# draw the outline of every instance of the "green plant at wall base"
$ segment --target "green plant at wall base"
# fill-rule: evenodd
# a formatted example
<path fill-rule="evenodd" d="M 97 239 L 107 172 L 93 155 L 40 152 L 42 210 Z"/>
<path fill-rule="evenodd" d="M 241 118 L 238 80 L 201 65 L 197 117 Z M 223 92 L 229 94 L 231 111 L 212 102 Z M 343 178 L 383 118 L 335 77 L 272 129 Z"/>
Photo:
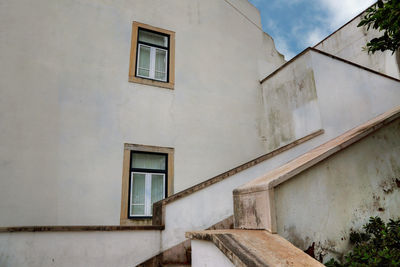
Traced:
<path fill-rule="evenodd" d="M 371 217 L 368 223 L 363 226 L 365 232 L 350 232 L 350 242 L 355 245 L 353 251 L 346 255 L 343 263 L 339 263 L 333 259 L 324 264 L 329 267 L 359 267 L 363 266 L 382 267 L 400 266 L 400 220 L 391 220 L 386 224 L 378 217 Z"/>
<path fill-rule="evenodd" d="M 366 45 L 368 52 L 374 53 L 377 51 L 383 51 L 388 50 L 392 51 L 392 55 L 400 46 L 400 0 L 378 0 L 376 3 L 366 10 L 366 14 L 363 16 L 361 21 L 358 25 L 358 27 L 367 26 L 368 31 L 371 27 L 374 29 L 378 30 L 384 34 L 380 37 L 374 38 L 369 42 Z"/>

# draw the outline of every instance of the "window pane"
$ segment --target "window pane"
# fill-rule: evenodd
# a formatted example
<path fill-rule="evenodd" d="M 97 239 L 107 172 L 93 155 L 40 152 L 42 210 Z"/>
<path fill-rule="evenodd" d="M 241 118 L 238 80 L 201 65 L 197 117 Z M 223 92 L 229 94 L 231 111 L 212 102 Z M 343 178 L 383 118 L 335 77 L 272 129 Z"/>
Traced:
<path fill-rule="evenodd" d="M 131 214 L 134 215 L 143 215 L 144 213 L 145 193 L 145 174 L 137 173 L 133 173 L 131 183 Z M 143 204 L 143 209 L 139 206 L 135 208 L 133 204 Z"/>
<path fill-rule="evenodd" d="M 144 204 L 142 205 L 132 205 L 131 208 L 131 215 L 145 215 L 144 212 Z"/>
<path fill-rule="evenodd" d="M 168 37 L 166 37 L 166 36 L 154 33 L 139 29 L 139 41 L 157 45 L 165 47 L 168 47 Z"/>
<path fill-rule="evenodd" d="M 151 205 L 156 202 L 164 198 L 164 179 L 165 175 L 161 174 L 152 174 L 151 196 Z"/>
<path fill-rule="evenodd" d="M 146 46 L 140 45 L 139 46 L 139 58 L 138 71 L 138 75 L 148 77 L 150 76 L 150 52 L 151 48 Z"/>
<path fill-rule="evenodd" d="M 138 75 L 145 77 L 149 77 L 150 75 L 150 74 L 149 70 L 139 68 L 138 73 Z"/>
<path fill-rule="evenodd" d="M 166 66 L 167 60 L 167 53 L 165 50 L 157 49 L 156 50 L 155 69 L 155 79 L 163 80 L 165 81 L 166 80 L 167 64 Z"/>
<path fill-rule="evenodd" d="M 133 153 L 132 156 L 132 168 L 150 169 L 161 170 L 165 170 L 166 159 L 166 155 L 149 154 L 143 153 Z"/>
<path fill-rule="evenodd" d="M 145 202 L 145 174 L 138 173 L 134 173 L 133 176 L 132 189 L 131 187 L 132 197 L 132 204 L 144 204 Z"/>

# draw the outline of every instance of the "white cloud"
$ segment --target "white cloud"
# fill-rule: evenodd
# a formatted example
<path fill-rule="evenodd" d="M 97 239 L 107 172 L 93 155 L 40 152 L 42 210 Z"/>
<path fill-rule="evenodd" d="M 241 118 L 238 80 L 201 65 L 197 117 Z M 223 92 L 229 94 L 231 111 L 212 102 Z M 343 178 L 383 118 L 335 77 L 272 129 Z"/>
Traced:
<path fill-rule="evenodd" d="M 277 24 L 274 20 L 270 19 L 267 19 L 266 21 L 266 25 L 265 25 L 269 30 L 276 31 L 278 29 Z"/>
<path fill-rule="evenodd" d="M 324 17 L 322 16 L 316 16 L 314 20 L 319 22 L 319 26 L 308 32 L 304 34 L 305 38 L 303 40 L 305 46 L 313 46 L 322 40 L 331 32 L 337 29 L 346 23 L 371 5 L 376 1 L 374 0 L 347 0 L 343 1 L 335 0 L 314 0 L 314 2 L 321 11 L 325 11 L 328 15 Z"/>
<path fill-rule="evenodd" d="M 306 39 L 304 40 L 305 44 L 305 46 L 309 47 L 315 45 L 325 38 L 326 34 L 321 29 L 317 28 L 311 31 L 306 34 Z"/>
<path fill-rule="evenodd" d="M 309 46 L 313 46 L 322 40 L 327 36 L 371 5 L 377 0 L 374 0 L 290 0 L 249 0 L 254 4 L 259 7 L 261 12 L 268 9 L 270 13 L 279 8 L 281 13 L 283 8 L 291 8 L 293 13 L 293 7 L 298 8 L 298 18 L 290 17 L 281 16 L 284 21 L 274 18 L 264 18 L 264 30 L 274 38 L 277 49 L 283 54 L 287 60 L 293 57 L 299 50 Z"/>
<path fill-rule="evenodd" d="M 297 54 L 290 49 L 287 40 L 283 38 L 279 37 L 278 38 L 274 38 L 275 45 L 278 51 L 285 56 L 285 60 L 289 60 L 295 56 Z"/>
<path fill-rule="evenodd" d="M 325 20 L 329 21 L 330 30 L 335 30 L 354 17 L 371 5 L 376 1 L 374 0 L 346 0 L 342 1 L 338 0 L 313 0 L 320 5 L 321 9 L 327 10 L 329 17 Z"/>
<path fill-rule="evenodd" d="M 290 50 L 287 39 L 281 35 L 279 33 L 279 29 L 277 24 L 276 21 L 267 18 L 265 27 L 266 27 L 268 33 L 274 36 L 274 41 L 276 49 L 282 54 L 284 55 L 286 60 L 289 60 L 296 55 L 294 52 Z M 280 37 L 275 37 L 278 36 Z"/>

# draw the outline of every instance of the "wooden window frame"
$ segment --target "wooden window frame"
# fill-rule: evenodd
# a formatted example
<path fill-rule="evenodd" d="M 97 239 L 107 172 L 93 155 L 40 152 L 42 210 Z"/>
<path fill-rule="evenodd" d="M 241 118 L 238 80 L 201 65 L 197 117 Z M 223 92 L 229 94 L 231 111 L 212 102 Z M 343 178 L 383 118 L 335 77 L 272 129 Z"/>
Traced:
<path fill-rule="evenodd" d="M 152 186 L 151 182 L 152 178 L 152 175 L 163 175 L 163 189 L 162 198 L 167 198 L 168 174 L 168 154 L 166 153 L 142 152 L 144 151 L 131 150 L 130 183 L 129 195 L 128 212 L 128 218 L 133 219 L 142 217 L 143 218 L 152 218 L 151 193 Z M 133 175 L 134 173 L 139 174 L 145 174 L 145 182 L 144 207 L 144 214 L 140 215 L 136 215 L 132 214 L 130 209 L 132 205 L 142 205 L 140 204 L 132 204 L 132 191 Z M 142 168 L 136 168 L 132 165 L 133 159 L 132 161 L 133 154 L 143 154 L 150 155 L 159 155 L 165 157 L 165 164 L 163 170 L 156 169 Z M 150 192 L 147 190 L 150 189 Z"/>
<path fill-rule="evenodd" d="M 145 24 L 133 21 L 132 26 L 131 49 L 130 59 L 129 76 L 129 82 L 132 82 L 147 85 L 170 89 L 174 90 L 175 78 L 175 32 L 159 28 Z M 150 31 L 158 33 L 169 36 L 168 67 L 167 82 L 145 78 L 139 77 L 136 75 L 138 52 L 138 34 L 139 28 Z"/>
<path fill-rule="evenodd" d="M 120 225 L 144 225 L 151 224 L 152 218 L 150 217 L 129 217 L 129 203 L 130 195 L 129 191 L 130 187 L 131 165 L 131 155 L 132 151 L 154 153 L 159 153 L 167 155 L 167 180 L 166 197 L 167 197 L 173 194 L 174 160 L 174 148 L 142 145 L 134 144 L 124 144 L 123 162 L 122 183 L 121 202 Z"/>

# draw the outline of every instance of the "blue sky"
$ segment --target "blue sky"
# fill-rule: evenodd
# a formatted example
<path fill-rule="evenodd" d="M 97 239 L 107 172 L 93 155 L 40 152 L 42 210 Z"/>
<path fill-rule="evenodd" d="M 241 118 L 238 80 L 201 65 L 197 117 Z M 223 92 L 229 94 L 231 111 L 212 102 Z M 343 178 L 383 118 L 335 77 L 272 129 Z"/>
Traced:
<path fill-rule="evenodd" d="M 262 20 L 263 30 L 273 37 L 278 51 L 285 55 L 286 60 L 291 58 L 306 48 L 314 45 L 375 2 L 375 0 L 248 0 L 260 10 Z"/>

